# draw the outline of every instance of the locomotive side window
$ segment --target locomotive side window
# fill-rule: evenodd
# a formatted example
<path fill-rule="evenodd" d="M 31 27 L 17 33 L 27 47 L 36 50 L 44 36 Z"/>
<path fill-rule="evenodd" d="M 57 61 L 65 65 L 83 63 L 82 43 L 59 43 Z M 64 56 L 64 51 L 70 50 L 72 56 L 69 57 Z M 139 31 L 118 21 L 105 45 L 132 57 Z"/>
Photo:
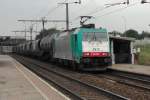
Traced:
<path fill-rule="evenodd" d="M 75 41 L 77 41 L 77 35 L 75 35 Z"/>

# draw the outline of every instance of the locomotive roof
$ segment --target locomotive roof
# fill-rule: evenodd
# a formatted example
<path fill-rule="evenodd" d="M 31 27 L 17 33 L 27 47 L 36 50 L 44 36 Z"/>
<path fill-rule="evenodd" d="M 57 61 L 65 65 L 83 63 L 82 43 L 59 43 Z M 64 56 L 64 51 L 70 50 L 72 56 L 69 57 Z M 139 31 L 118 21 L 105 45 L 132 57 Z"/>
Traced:
<path fill-rule="evenodd" d="M 102 28 L 77 28 L 73 34 L 78 34 L 76 33 L 80 31 L 89 32 L 102 32 L 106 33 L 108 31 L 106 29 Z"/>

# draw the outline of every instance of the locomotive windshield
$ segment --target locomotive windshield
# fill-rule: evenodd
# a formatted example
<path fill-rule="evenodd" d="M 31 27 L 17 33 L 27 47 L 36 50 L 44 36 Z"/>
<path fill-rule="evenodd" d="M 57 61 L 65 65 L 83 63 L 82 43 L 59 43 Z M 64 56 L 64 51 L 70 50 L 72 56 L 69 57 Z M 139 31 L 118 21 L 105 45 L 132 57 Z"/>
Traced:
<path fill-rule="evenodd" d="M 108 40 L 107 35 L 106 33 L 102 33 L 95 32 L 91 33 L 83 33 L 83 41 L 107 41 Z"/>

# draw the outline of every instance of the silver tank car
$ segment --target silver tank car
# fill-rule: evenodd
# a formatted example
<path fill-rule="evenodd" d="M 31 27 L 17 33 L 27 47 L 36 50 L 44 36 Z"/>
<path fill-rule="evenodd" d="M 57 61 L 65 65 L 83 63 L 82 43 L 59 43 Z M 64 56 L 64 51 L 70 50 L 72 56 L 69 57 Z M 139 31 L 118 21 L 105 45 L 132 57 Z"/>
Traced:
<path fill-rule="evenodd" d="M 65 59 L 68 60 L 74 60 L 72 54 L 72 50 L 70 42 L 71 42 L 71 36 L 70 32 L 64 32 L 62 33 L 57 33 L 54 38 L 54 52 L 55 50 L 53 57 L 54 55 L 54 58 L 64 59 L 65 61 Z"/>
<path fill-rule="evenodd" d="M 39 47 L 42 52 L 43 50 L 43 54 L 42 59 L 44 60 L 48 60 L 46 59 L 51 60 L 52 60 L 53 56 L 53 41 L 54 37 L 53 39 L 54 35 L 53 34 L 51 35 L 49 35 L 45 37 L 42 39 L 41 39 Z"/>
<path fill-rule="evenodd" d="M 44 55 L 43 54 L 43 53 L 40 48 L 40 41 L 42 40 L 34 40 L 36 41 L 32 41 L 31 46 L 31 48 L 32 56 L 37 57 Z"/>

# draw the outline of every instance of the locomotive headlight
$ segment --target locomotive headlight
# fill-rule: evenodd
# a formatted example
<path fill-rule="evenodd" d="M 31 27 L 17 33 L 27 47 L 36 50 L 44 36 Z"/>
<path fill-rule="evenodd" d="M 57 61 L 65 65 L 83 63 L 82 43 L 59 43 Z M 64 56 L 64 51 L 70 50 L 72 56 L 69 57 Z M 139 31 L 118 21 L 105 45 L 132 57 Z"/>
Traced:
<path fill-rule="evenodd" d="M 102 56 L 107 56 L 109 54 L 106 53 L 102 53 Z"/>
<path fill-rule="evenodd" d="M 102 56 L 110 56 L 110 53 L 102 53 Z"/>

